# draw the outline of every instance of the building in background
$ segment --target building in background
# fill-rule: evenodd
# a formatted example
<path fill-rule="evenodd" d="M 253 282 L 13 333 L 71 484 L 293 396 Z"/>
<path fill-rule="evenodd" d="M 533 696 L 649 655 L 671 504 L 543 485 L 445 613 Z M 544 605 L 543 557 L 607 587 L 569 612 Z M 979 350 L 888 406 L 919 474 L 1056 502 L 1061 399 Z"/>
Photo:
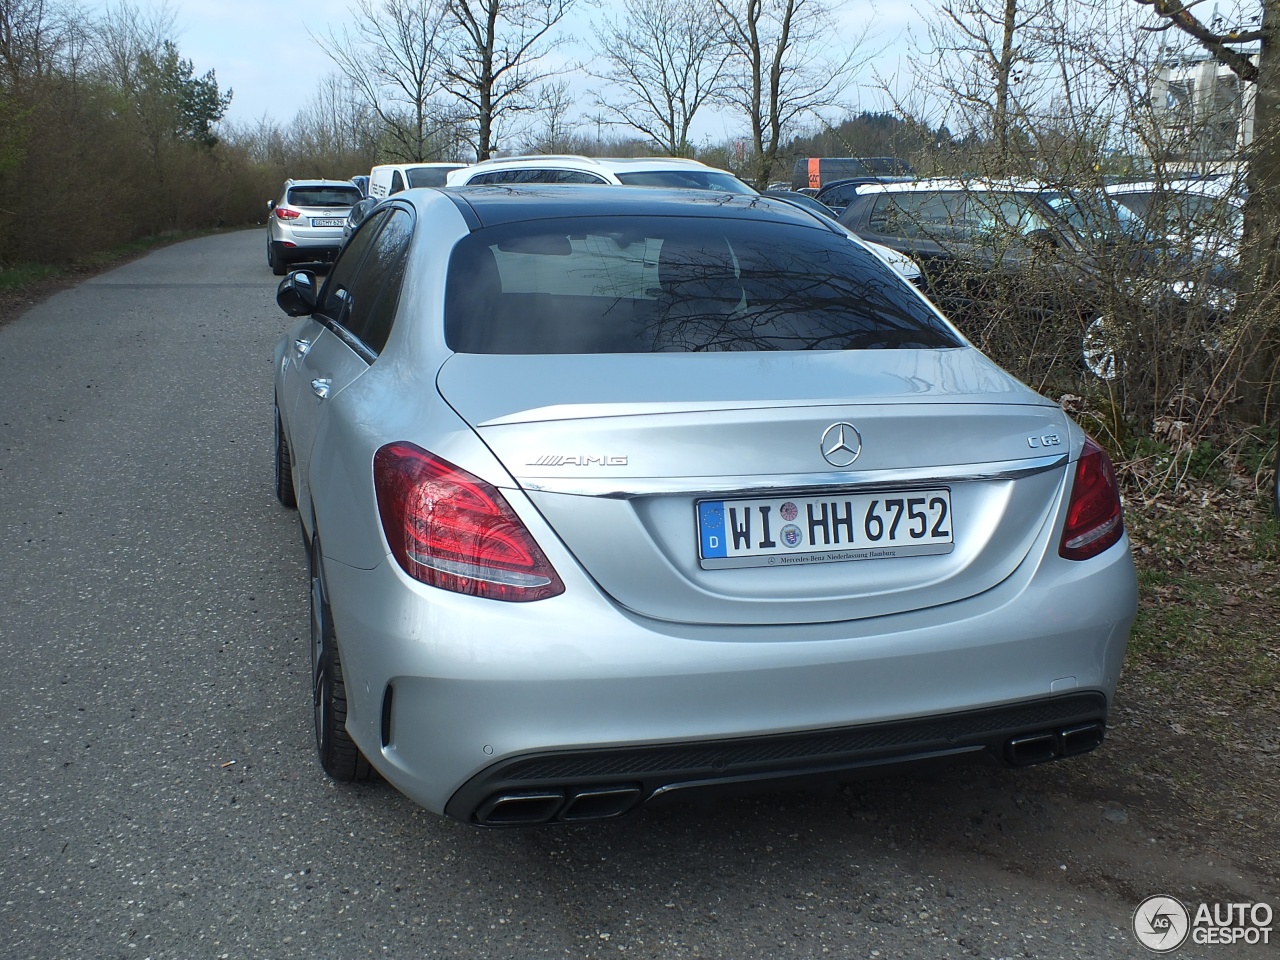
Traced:
<path fill-rule="evenodd" d="M 1163 153 L 1168 169 L 1191 173 L 1232 172 L 1253 136 L 1256 85 L 1244 82 L 1224 64 L 1207 55 L 1173 56 L 1158 70 L 1152 84 L 1152 103 L 1158 130 L 1154 145 Z"/>

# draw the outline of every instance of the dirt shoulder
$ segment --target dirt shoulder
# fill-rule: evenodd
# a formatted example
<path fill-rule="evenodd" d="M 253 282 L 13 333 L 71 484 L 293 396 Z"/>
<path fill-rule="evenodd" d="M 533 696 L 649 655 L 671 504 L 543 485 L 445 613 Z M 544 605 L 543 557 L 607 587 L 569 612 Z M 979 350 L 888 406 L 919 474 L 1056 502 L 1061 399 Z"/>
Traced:
<path fill-rule="evenodd" d="M 67 273 L 56 278 L 32 282 L 19 291 L 0 290 L 0 327 L 4 326 L 49 297 L 82 281 L 114 267 L 117 263 L 110 267 L 72 268 Z"/>

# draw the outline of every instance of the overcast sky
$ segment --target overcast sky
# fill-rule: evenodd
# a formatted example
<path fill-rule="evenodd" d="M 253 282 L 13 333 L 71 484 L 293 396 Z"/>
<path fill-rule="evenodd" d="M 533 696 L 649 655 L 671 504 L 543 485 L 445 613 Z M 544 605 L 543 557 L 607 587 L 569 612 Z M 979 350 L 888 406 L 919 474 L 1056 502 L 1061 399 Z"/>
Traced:
<path fill-rule="evenodd" d="M 265 117 L 285 125 L 314 95 L 321 80 L 335 69 L 332 63 L 307 34 L 326 35 L 351 19 L 352 0 L 169 0 L 168 6 L 176 15 L 179 47 L 183 56 L 193 61 L 197 76 L 214 69 L 220 88 L 235 92 L 225 120 L 236 125 L 254 124 Z M 864 52 L 876 54 L 873 65 L 882 75 L 895 75 L 906 50 L 908 24 L 920 18 L 904 0 L 832 0 L 850 37 L 856 36 L 864 23 L 869 25 L 874 35 Z M 695 132 L 695 139 L 719 142 L 740 132 L 729 119 L 708 116 Z M 882 109 L 884 101 L 874 92 L 871 69 L 865 71 L 865 86 L 850 91 L 847 98 L 859 108 Z M 567 22 L 567 31 L 585 39 L 591 36 L 591 11 L 584 4 Z M 109 0 L 80 0 L 85 7 L 104 9 Z M 158 0 L 132 0 L 143 11 L 160 5 Z M 599 10 L 618 10 L 622 5 L 613 0 L 601 0 Z M 588 55 L 579 49 L 576 56 Z"/>

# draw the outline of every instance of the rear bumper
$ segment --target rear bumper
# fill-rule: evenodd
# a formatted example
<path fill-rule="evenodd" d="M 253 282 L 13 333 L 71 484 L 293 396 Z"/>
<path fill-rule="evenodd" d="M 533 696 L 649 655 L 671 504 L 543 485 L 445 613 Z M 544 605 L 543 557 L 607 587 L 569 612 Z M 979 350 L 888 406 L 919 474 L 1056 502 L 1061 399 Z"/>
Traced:
<path fill-rule="evenodd" d="M 332 262 L 342 247 L 341 237 L 337 240 L 326 239 L 318 240 L 288 238 L 284 240 L 272 240 L 277 259 L 283 262 Z"/>
<path fill-rule="evenodd" d="M 474 822 L 502 822 L 486 804 L 511 792 L 553 794 L 513 818 L 515 822 L 612 816 L 658 793 L 685 786 L 852 771 L 865 766 L 966 754 L 1015 763 L 1054 758 L 1096 747 L 1119 676 L 1136 604 L 1136 581 L 1126 539 L 1093 561 L 1051 563 L 1052 571 L 1029 564 L 999 586 L 971 599 L 921 611 L 847 622 L 785 626 L 704 627 L 655 622 L 620 610 L 584 581 L 557 599 L 509 605 L 411 584 L 391 563 L 364 571 L 329 561 L 326 568 L 349 697 L 348 730 L 375 767 L 393 785 L 426 808 Z M 1070 734 L 1094 723 L 1093 734 Z"/>
<path fill-rule="evenodd" d="M 452 796 L 444 812 L 458 819 L 490 827 L 607 819 L 623 815 L 653 797 L 676 790 L 803 777 L 827 777 L 833 780 L 865 768 L 959 757 L 981 758 L 1018 767 L 1082 754 L 1100 745 L 1105 734 L 1107 700 L 1101 693 L 1090 692 L 1045 699 L 993 709 L 823 731 L 760 737 L 592 750 L 555 751 L 505 759 L 473 777 Z"/>

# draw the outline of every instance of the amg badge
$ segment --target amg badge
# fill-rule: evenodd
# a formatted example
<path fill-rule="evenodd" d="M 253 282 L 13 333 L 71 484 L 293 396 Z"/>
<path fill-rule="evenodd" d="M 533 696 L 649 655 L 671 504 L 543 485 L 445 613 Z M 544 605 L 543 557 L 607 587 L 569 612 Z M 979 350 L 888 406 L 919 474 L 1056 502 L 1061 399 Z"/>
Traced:
<path fill-rule="evenodd" d="M 591 455 L 544 455 L 529 463 L 528 466 L 579 466 L 583 467 L 595 465 L 600 466 L 626 466 L 628 462 L 627 456 Z"/>

